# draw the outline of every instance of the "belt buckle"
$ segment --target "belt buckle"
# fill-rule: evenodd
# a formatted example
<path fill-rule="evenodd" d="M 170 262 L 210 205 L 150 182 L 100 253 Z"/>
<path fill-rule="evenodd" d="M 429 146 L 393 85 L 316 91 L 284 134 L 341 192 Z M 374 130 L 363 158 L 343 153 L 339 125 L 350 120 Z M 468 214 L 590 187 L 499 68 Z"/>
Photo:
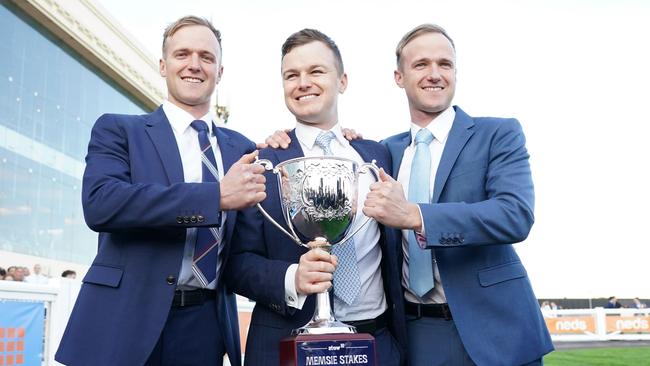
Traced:
<path fill-rule="evenodd" d="M 444 319 L 448 321 L 452 319 L 452 315 L 448 306 L 449 305 L 445 306 L 443 304 L 442 308 L 442 312 L 444 317 Z"/>

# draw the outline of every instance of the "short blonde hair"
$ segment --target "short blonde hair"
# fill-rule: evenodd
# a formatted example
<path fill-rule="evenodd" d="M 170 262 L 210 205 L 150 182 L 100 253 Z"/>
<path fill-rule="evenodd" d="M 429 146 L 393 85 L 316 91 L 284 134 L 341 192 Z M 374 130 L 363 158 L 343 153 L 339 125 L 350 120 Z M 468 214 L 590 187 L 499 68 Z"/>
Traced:
<path fill-rule="evenodd" d="M 428 23 L 417 26 L 410 31 L 405 34 L 399 42 L 396 48 L 396 58 L 397 66 L 400 67 L 401 57 L 402 52 L 405 46 L 414 39 L 419 36 L 423 34 L 432 33 L 437 33 L 441 34 L 450 41 L 450 42 L 455 52 L 455 45 L 453 41 L 444 28 L 440 26 L 433 24 Z"/>
<path fill-rule="evenodd" d="M 219 46 L 219 50 L 221 53 L 221 35 L 220 31 L 216 29 L 210 21 L 204 18 L 196 16 L 191 15 L 189 16 L 185 16 L 177 20 L 169 25 L 165 30 L 163 34 L 163 39 L 162 48 L 163 56 L 165 55 L 167 39 L 172 36 L 180 29 L 186 26 L 197 25 L 205 26 L 211 30 L 214 34 L 218 42 Z"/>

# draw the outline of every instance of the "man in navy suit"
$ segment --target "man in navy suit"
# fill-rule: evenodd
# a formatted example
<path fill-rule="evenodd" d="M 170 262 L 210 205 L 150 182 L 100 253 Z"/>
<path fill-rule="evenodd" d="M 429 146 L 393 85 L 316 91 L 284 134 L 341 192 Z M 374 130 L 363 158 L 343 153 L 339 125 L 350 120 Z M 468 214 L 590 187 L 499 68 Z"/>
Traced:
<path fill-rule="evenodd" d="M 215 118 L 210 112 L 210 99 L 222 73 L 220 34 L 206 19 L 189 16 L 180 19 L 167 28 L 164 35 L 160 73 L 166 79 L 168 98 L 154 113 L 138 116 L 107 114 L 100 117 L 92 130 L 83 182 L 83 203 L 85 219 L 91 229 L 99 232 L 98 253 L 87 274 L 56 356 L 57 361 L 69 365 L 222 365 L 226 352 L 232 365 L 241 365 L 241 357 L 235 297 L 224 287 L 223 270 L 238 210 L 255 204 L 265 198 L 263 168 L 250 164 L 256 156 L 254 144 L 239 133 L 214 125 Z"/>
<path fill-rule="evenodd" d="M 397 69 L 394 73 L 396 84 L 406 91 L 411 119 L 410 130 L 382 141 L 391 152 L 395 180 L 382 174 L 382 182 L 372 185 L 363 212 L 383 224 L 402 230 L 404 259 L 402 269 L 409 341 L 409 357 L 412 365 L 540 365 L 542 356 L 554 349 L 524 267 L 511 244 L 525 240 L 533 223 L 534 192 L 524 135 L 518 120 L 512 119 L 471 117 L 457 106 L 451 106 L 456 84 L 456 60 L 454 43 L 445 30 L 436 25 L 424 24 L 413 29 L 402 38 L 396 49 Z M 425 186 L 424 199 L 412 199 L 412 193 L 420 191 L 418 186 Z"/>
<path fill-rule="evenodd" d="M 413 29 L 402 38 L 396 49 L 397 69 L 394 73 L 396 84 L 406 91 L 411 119 L 410 130 L 382 141 L 391 153 L 394 180 L 386 174 L 381 175 L 382 182 L 373 184 L 362 212 L 387 226 L 397 228 L 402 235 L 401 268 L 407 318 L 409 363 L 413 365 L 540 365 L 543 355 L 554 350 L 525 269 L 511 244 L 525 240 L 533 223 L 534 193 L 524 136 L 519 121 L 512 119 L 471 117 L 458 107 L 451 107 L 456 85 L 456 60 L 454 43 L 445 30 L 436 25 L 424 24 Z M 272 146 L 284 145 L 289 141 L 280 131 L 266 141 Z M 412 198 L 415 192 L 425 197 Z"/>
<path fill-rule="evenodd" d="M 237 292 L 256 301 L 247 340 L 245 365 L 279 365 L 279 340 L 290 335 L 292 330 L 306 324 L 314 313 L 316 293 L 326 291 L 334 283 L 333 308 L 338 320 L 356 326 L 358 332 L 371 333 L 375 338 L 379 366 L 400 365 L 400 349 L 405 349 L 406 328 L 398 266 L 399 241 L 393 231 L 389 233 L 372 221 L 358 232 L 351 241 L 336 246 L 352 246 L 350 255 L 336 257 L 319 250 L 308 250 L 298 245 L 262 216 L 256 208 L 251 208 L 239 217 L 233 239 L 233 247 L 226 274 L 226 282 Z M 347 79 L 338 47 L 329 37 L 314 29 L 305 29 L 291 35 L 282 46 L 282 74 L 285 103 L 297 122 L 295 130 L 290 132 L 293 141 L 286 150 L 268 148 L 261 151 L 260 156 L 276 164 L 290 159 L 305 156 L 321 156 L 330 154 L 360 162 L 376 160 L 378 165 L 390 171 L 390 157 L 385 147 L 375 142 L 364 140 L 349 142 L 344 138 L 339 124 L 337 107 L 338 97 L 347 88 Z M 278 223 L 284 223 L 275 175 L 268 175 L 266 189 L 269 197 L 261 204 Z M 368 174 L 360 176 L 358 214 L 353 225 L 359 225 L 366 217 L 360 214 L 364 198 L 373 179 Z M 347 264 L 356 268 L 359 273 L 342 280 L 343 260 L 350 260 Z M 354 291 L 344 292 L 337 285 L 353 284 Z M 338 263 L 337 274 L 331 275 Z"/>

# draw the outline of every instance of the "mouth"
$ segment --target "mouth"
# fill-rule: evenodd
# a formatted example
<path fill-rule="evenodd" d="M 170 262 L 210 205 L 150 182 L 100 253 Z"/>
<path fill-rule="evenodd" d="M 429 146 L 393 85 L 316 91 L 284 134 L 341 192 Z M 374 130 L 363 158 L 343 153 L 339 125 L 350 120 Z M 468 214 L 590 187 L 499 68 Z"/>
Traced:
<path fill-rule="evenodd" d="M 181 77 L 182 80 L 189 83 L 202 83 L 204 80 L 200 78 L 194 77 Z"/>
<path fill-rule="evenodd" d="M 435 92 L 444 90 L 444 87 L 440 86 L 423 86 L 422 89 L 426 91 L 433 92 Z"/>
<path fill-rule="evenodd" d="M 295 100 L 300 101 L 304 101 L 312 99 L 317 97 L 320 95 L 316 94 L 312 93 L 313 94 L 308 94 L 296 97 Z"/>

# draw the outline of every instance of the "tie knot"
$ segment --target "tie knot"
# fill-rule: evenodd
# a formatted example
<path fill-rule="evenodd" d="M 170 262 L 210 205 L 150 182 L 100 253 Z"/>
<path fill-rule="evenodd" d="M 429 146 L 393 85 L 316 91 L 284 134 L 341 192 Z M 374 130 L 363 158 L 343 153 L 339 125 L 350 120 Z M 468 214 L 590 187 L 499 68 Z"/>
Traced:
<path fill-rule="evenodd" d="M 324 151 L 325 155 L 331 155 L 332 153 L 330 148 L 330 144 L 333 139 L 335 138 L 335 134 L 331 131 L 326 131 L 328 132 L 322 131 L 317 137 L 315 141 L 315 144 L 321 148 Z"/>
<path fill-rule="evenodd" d="M 432 141 L 434 137 L 431 132 L 427 129 L 425 128 L 421 128 L 417 133 L 415 137 L 415 144 L 424 143 L 428 146 Z"/>
<path fill-rule="evenodd" d="M 191 122 L 190 126 L 198 132 L 207 132 L 208 130 L 208 126 L 206 122 L 202 120 L 193 120 L 195 121 Z"/>

